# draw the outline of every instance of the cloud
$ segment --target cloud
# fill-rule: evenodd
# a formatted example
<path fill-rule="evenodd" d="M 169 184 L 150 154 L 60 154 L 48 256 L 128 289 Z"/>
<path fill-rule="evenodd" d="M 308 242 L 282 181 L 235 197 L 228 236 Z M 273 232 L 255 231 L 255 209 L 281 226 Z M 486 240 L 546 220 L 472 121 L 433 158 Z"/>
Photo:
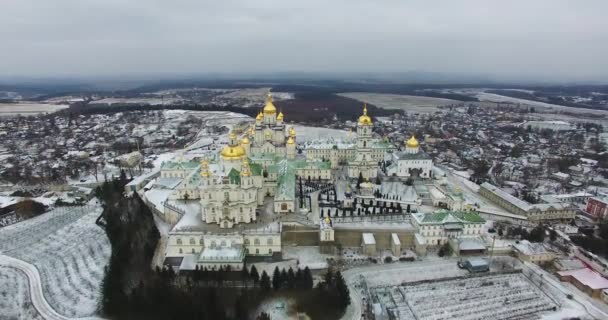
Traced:
<path fill-rule="evenodd" d="M 0 4 L 0 36 L 1 45 L 0 75 L 93 75 L 230 72 L 244 73 L 298 71 L 319 72 L 397 72 L 414 70 L 439 72 L 484 74 L 505 78 L 608 80 L 608 20 L 603 17 L 608 8 L 608 1 L 524 0 L 497 1 L 479 0 L 385 0 L 375 1 L 353 0 L 255 0 L 204 1 L 200 0 L 2 0 Z"/>

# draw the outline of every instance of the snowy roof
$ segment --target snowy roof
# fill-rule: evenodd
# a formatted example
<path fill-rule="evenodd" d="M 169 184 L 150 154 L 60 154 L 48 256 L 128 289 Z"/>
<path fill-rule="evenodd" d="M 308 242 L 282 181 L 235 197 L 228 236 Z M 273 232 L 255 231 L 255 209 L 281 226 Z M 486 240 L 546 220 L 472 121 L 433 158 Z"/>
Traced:
<path fill-rule="evenodd" d="M 161 169 L 166 170 L 193 170 L 199 167 L 199 163 L 194 161 L 166 161 L 161 164 Z"/>
<path fill-rule="evenodd" d="M 420 234 L 419 233 L 415 233 L 415 235 L 414 233 L 415 239 L 417 243 L 422 245 L 426 244 L 426 238 Z"/>
<path fill-rule="evenodd" d="M 504 200 L 514 205 L 520 209 L 527 212 L 530 208 L 530 203 L 529 203 L 514 196 L 495 186 L 489 183 L 484 182 L 481 186 L 494 194 Z"/>
<path fill-rule="evenodd" d="M 460 223 L 485 223 L 485 220 L 479 216 L 478 212 L 466 211 L 462 212 L 454 211 L 443 210 L 439 210 L 432 213 L 416 213 L 411 216 L 420 224 L 437 224 Z"/>
<path fill-rule="evenodd" d="M 397 244 L 395 245 L 400 245 L 401 243 L 399 238 L 397 234 L 396 233 L 392 233 L 391 235 L 392 243 Z"/>
<path fill-rule="evenodd" d="M 488 262 L 484 259 L 480 258 L 469 258 L 467 260 L 471 266 L 472 267 L 488 266 Z"/>
<path fill-rule="evenodd" d="M 204 224 L 201 214 L 200 208 L 199 206 L 199 210 L 185 210 L 185 213 L 172 229 L 172 231 L 185 231 L 200 230 Z M 197 202 L 199 201 L 194 201 Z"/>
<path fill-rule="evenodd" d="M 195 270 L 196 266 L 197 256 L 194 254 L 191 254 L 184 256 L 179 268 L 181 270 Z"/>
<path fill-rule="evenodd" d="M 152 203 L 157 210 L 161 212 L 164 212 L 164 203 L 172 192 L 174 191 L 172 190 L 160 189 L 151 189 L 145 193 L 145 198 Z"/>
<path fill-rule="evenodd" d="M 513 245 L 514 248 L 524 254 L 529 255 L 539 255 L 548 253 L 548 252 L 541 243 L 532 243 L 527 240 L 523 240 Z"/>
<path fill-rule="evenodd" d="M 151 179 L 155 177 L 159 174 L 160 171 L 158 170 L 153 170 L 153 171 L 146 173 L 136 177 L 131 181 L 126 186 L 137 185 L 149 179 Z"/>
<path fill-rule="evenodd" d="M 568 270 L 573 270 L 585 268 L 585 264 L 581 261 L 577 259 L 558 259 L 555 263 L 557 267 L 563 271 Z"/>
<path fill-rule="evenodd" d="M 160 178 L 156 180 L 154 185 L 156 186 L 163 187 L 169 189 L 173 189 L 179 185 L 182 181 L 182 179 L 178 178 Z"/>
<path fill-rule="evenodd" d="M 374 235 L 371 233 L 363 233 L 362 235 L 364 244 L 369 245 L 375 245 L 376 243 Z"/>
<path fill-rule="evenodd" d="M 468 250 L 485 250 L 486 248 L 482 241 L 474 239 L 463 238 L 459 240 L 459 249 L 467 251 Z"/>
<path fill-rule="evenodd" d="M 204 249 L 201 253 L 198 260 L 200 262 L 242 262 L 244 258 L 244 248 L 240 245 L 235 245 L 231 247 L 219 247 L 213 248 L 209 247 Z"/>
<path fill-rule="evenodd" d="M 587 268 L 582 269 L 573 270 L 565 271 L 560 271 L 557 273 L 561 276 L 571 276 L 584 285 L 593 289 L 603 289 L 608 288 L 608 279 L 604 278 L 599 273 Z"/>
<path fill-rule="evenodd" d="M 306 143 L 304 147 L 306 149 L 334 149 L 332 148 L 341 149 L 355 149 L 355 143 L 351 141 L 346 141 L 339 139 L 335 139 L 331 139 L 323 140 L 314 140 Z"/>

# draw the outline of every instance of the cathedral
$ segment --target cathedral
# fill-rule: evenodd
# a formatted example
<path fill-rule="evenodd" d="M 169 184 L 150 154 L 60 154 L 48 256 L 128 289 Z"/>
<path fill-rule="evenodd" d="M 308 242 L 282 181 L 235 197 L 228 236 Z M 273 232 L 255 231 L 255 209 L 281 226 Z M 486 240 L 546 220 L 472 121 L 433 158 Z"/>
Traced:
<path fill-rule="evenodd" d="M 396 152 L 392 153 L 390 157 L 391 164 L 387 168 L 387 174 L 391 176 L 395 176 L 403 178 L 417 178 L 428 179 L 432 177 L 433 163 L 431 157 L 427 155 L 424 151 L 420 149 L 418 140 L 413 136 L 405 142 L 405 147 L 404 151 Z"/>
<path fill-rule="evenodd" d="M 318 159 L 328 159 L 333 169 L 341 166 L 346 166 L 349 178 L 357 179 L 360 175 L 365 179 L 376 178 L 380 160 L 384 160 L 385 154 L 391 153 L 396 149 L 390 143 L 373 137 L 373 123 L 371 118 L 367 113 L 367 107 L 364 103 L 363 114 L 358 118 L 356 131 L 357 136 L 354 142 L 342 141 L 316 141 L 309 143 L 305 146 L 307 154 L 311 157 Z"/>
<path fill-rule="evenodd" d="M 265 197 L 273 197 L 273 205 L 275 213 L 296 213 L 295 177 L 298 176 L 329 180 L 331 175 L 330 165 L 328 161 L 308 159 L 301 155 L 296 157 L 296 130 L 292 127 L 288 129 L 283 121 L 284 117 L 282 112 L 278 113 L 269 93 L 264 106 L 257 116 L 254 124 L 242 134 L 242 138 L 238 140 L 236 131 L 230 132 L 228 144 L 213 159 L 201 159 L 200 165 L 167 163 L 163 165 L 163 169 L 170 170 L 177 177 L 184 178 L 171 198 L 182 200 L 200 200 L 201 220 L 208 224 L 216 224 L 221 228 L 229 229 L 239 224 L 247 224 L 257 221 L 256 208 L 264 203 Z M 174 171 L 176 167 L 184 170 Z"/>

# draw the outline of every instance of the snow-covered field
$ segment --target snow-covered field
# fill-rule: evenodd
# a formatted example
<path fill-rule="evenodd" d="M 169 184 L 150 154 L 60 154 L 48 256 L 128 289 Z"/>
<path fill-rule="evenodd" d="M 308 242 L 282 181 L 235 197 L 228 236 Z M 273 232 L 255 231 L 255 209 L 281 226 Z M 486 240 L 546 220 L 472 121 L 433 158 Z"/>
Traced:
<path fill-rule="evenodd" d="M 475 278 L 442 281 L 418 284 L 379 288 L 373 290 L 380 301 L 394 308 L 400 319 L 509 319 L 533 316 L 537 314 L 557 308 L 557 304 L 537 287 L 530 282 L 523 274 L 506 274 L 502 275 L 492 275 Z"/>
<path fill-rule="evenodd" d="M 97 312 L 100 295 L 100 287 L 103 276 L 104 267 L 108 263 L 111 252 L 110 244 L 104 231 L 95 224 L 95 219 L 101 214 L 101 207 L 95 206 L 84 206 L 86 207 L 57 208 L 52 211 L 37 217 L 0 229 L 0 253 L 31 263 L 36 266 L 40 274 L 44 295 L 49 304 L 60 314 L 71 317 L 80 317 L 93 315 Z"/>
<path fill-rule="evenodd" d="M 0 266 L 0 318 L 5 319 L 31 319 L 33 320 L 42 319 L 37 311 L 34 307 L 31 302 L 28 284 L 28 280 L 25 274 L 18 270 L 10 267 Z"/>
<path fill-rule="evenodd" d="M 21 114 L 22 115 L 32 115 L 44 113 L 50 113 L 55 112 L 59 110 L 64 109 L 70 107 L 67 105 L 59 105 L 42 103 L 32 102 L 24 102 L 15 104 L 11 103 L 0 103 L 0 116 L 12 116 Z"/>
<path fill-rule="evenodd" d="M 93 101 L 88 104 L 92 105 L 96 105 L 105 104 L 110 105 L 117 104 L 121 105 L 126 104 L 136 104 L 159 105 L 165 105 L 174 104 L 182 101 L 181 99 L 169 98 L 110 98 L 106 98 L 94 101 Z"/>
<path fill-rule="evenodd" d="M 294 300 L 281 297 L 276 297 L 274 298 L 270 298 L 262 302 L 254 313 L 255 316 L 259 315 L 262 311 L 268 314 L 272 320 L 287 320 L 296 318 L 295 312 Z"/>
<path fill-rule="evenodd" d="M 462 103 L 459 101 L 448 99 L 419 96 L 392 94 L 371 93 L 363 92 L 349 92 L 337 94 L 338 95 L 369 103 L 382 108 L 404 110 L 408 112 L 423 113 L 432 113 L 438 111 L 438 106 L 448 105 Z"/>
<path fill-rule="evenodd" d="M 316 127 L 305 126 L 297 125 L 293 125 L 294 129 L 296 130 L 297 138 L 297 142 L 301 143 L 314 140 L 322 139 L 326 139 L 330 137 L 334 139 L 345 139 L 349 137 L 354 138 L 356 134 L 350 133 L 344 130 Z"/>

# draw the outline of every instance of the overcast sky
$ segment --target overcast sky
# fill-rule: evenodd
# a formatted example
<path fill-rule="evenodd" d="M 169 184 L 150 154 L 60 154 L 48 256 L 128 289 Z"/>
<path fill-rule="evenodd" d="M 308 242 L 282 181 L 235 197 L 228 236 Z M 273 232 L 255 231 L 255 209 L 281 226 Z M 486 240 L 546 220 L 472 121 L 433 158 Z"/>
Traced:
<path fill-rule="evenodd" d="M 17 0 L 0 0 L 0 76 L 120 75 L 125 74 L 203 74 L 209 72 L 249 73 L 302 71 L 309 72 L 394 72 L 419 71 L 492 75 L 504 79 L 534 78 L 559 81 L 578 80 L 608 81 L 608 0 L 345 0 Z"/>

